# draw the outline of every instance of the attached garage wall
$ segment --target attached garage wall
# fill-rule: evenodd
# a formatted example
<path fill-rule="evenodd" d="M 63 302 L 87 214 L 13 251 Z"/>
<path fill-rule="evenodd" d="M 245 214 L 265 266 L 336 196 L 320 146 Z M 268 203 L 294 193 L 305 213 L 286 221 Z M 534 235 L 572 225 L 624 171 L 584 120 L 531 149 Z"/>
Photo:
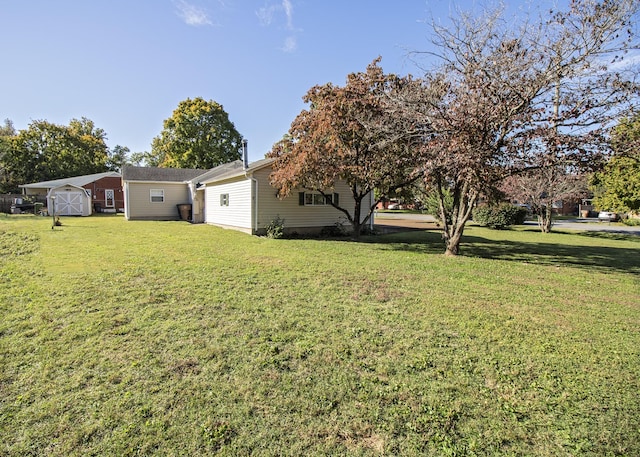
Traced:
<path fill-rule="evenodd" d="M 164 182 L 160 183 L 134 182 L 129 181 L 125 183 L 125 192 L 127 200 L 125 203 L 125 215 L 127 219 L 134 220 L 176 220 L 180 219 L 177 205 L 190 202 L 188 187 L 186 183 L 174 183 Z M 151 202 L 151 189 L 157 190 L 162 189 L 164 192 L 164 201 L 160 202 Z"/>
<path fill-rule="evenodd" d="M 294 190 L 289 196 L 281 201 L 276 195 L 276 189 L 269 184 L 269 176 L 272 171 L 270 167 L 255 172 L 255 177 L 259 183 L 258 190 L 259 203 L 257 224 L 259 229 L 263 229 L 278 216 L 284 219 L 284 229 L 311 229 L 332 226 L 339 222 L 347 229 L 351 228 L 345 214 L 330 205 L 318 206 L 305 206 L 299 204 L 299 192 Z M 342 182 L 337 184 L 333 192 L 339 193 L 339 206 L 352 210 L 355 204 L 348 186 Z"/>
<path fill-rule="evenodd" d="M 207 184 L 205 190 L 205 223 L 256 234 L 263 234 L 267 226 L 278 217 L 284 220 L 284 228 L 288 231 L 296 231 L 300 233 L 316 232 L 325 227 L 341 224 L 349 231 L 350 225 L 344 213 L 329 205 L 300 205 L 299 194 L 296 190 L 288 197 L 282 200 L 276 196 L 276 189 L 269 184 L 270 166 L 254 172 L 250 177 L 240 176 L 224 181 Z M 353 210 L 354 202 L 349 187 L 343 183 L 338 183 L 333 191 L 339 195 L 339 206 Z M 369 198 L 366 205 L 370 205 Z"/>

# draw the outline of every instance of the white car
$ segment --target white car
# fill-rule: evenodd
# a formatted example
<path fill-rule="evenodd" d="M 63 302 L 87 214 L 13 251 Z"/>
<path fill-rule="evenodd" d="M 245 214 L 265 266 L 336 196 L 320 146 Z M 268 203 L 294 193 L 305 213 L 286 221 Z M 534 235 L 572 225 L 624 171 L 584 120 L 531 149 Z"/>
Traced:
<path fill-rule="evenodd" d="M 618 220 L 618 216 L 617 213 L 613 212 L 606 211 L 603 211 L 599 212 L 598 217 L 599 221 L 607 221 L 609 222 Z"/>

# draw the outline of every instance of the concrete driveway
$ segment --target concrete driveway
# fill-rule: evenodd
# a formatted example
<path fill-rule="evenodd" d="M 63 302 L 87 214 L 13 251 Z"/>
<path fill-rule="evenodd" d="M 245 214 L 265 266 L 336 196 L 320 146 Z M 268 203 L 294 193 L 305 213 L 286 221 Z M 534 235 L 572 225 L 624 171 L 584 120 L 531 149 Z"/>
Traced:
<path fill-rule="evenodd" d="M 385 212 L 383 213 L 376 213 L 374 219 L 374 224 L 377 230 L 384 233 L 391 232 L 395 232 L 405 230 L 425 230 L 438 228 L 434 216 L 423 214 L 393 213 Z"/>

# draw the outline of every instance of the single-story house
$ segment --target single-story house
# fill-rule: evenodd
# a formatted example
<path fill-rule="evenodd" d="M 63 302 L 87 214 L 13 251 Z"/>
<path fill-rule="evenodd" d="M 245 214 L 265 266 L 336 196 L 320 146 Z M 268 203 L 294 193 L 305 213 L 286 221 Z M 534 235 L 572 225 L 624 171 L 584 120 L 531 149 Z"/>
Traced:
<path fill-rule="evenodd" d="M 94 212 L 115 212 L 124 210 L 124 196 L 122 186 L 121 174 L 117 172 L 105 172 L 101 173 L 59 179 L 35 183 L 20 185 L 25 196 L 46 196 L 48 209 L 50 214 L 55 204 L 55 215 L 75 216 L 88 216 Z"/>
<path fill-rule="evenodd" d="M 276 189 L 270 185 L 270 176 L 274 159 L 263 159 L 249 164 L 241 160 L 221 165 L 209 170 L 163 169 L 148 167 L 125 167 L 123 171 L 123 183 L 125 194 L 125 217 L 130 220 L 141 219 L 170 220 L 181 219 L 177 205 L 191 204 L 190 220 L 242 231 L 251 234 L 265 234 L 267 226 L 277 218 L 284 220 L 284 232 L 310 233 L 319 231 L 324 227 L 342 223 L 348 229 L 349 225 L 343 213 L 327 203 L 321 194 L 304 189 L 300 189 L 283 199 L 278 198 Z M 353 199 L 349 187 L 344 183 L 339 183 L 330 191 L 332 199 L 345 208 L 353 208 Z M 367 203 L 374 204 L 372 195 Z"/>
<path fill-rule="evenodd" d="M 191 180 L 209 171 L 202 169 L 189 169 L 146 167 L 124 166 L 122 176 L 125 205 L 125 218 L 129 220 L 177 220 L 181 218 L 177 208 L 178 204 L 187 204 L 191 202 L 190 189 L 189 184 Z"/>

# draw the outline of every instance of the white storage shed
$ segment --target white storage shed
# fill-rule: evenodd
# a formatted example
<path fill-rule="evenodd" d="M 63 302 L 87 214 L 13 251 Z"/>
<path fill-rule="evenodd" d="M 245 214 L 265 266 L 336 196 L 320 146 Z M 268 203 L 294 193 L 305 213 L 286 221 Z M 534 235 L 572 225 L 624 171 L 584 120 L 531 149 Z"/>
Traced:
<path fill-rule="evenodd" d="M 91 207 L 92 202 L 91 197 L 88 191 L 82 187 L 68 184 L 56 187 L 50 189 L 47 195 L 47 206 L 51 215 L 53 208 L 55 216 L 90 216 L 92 212 Z"/>

